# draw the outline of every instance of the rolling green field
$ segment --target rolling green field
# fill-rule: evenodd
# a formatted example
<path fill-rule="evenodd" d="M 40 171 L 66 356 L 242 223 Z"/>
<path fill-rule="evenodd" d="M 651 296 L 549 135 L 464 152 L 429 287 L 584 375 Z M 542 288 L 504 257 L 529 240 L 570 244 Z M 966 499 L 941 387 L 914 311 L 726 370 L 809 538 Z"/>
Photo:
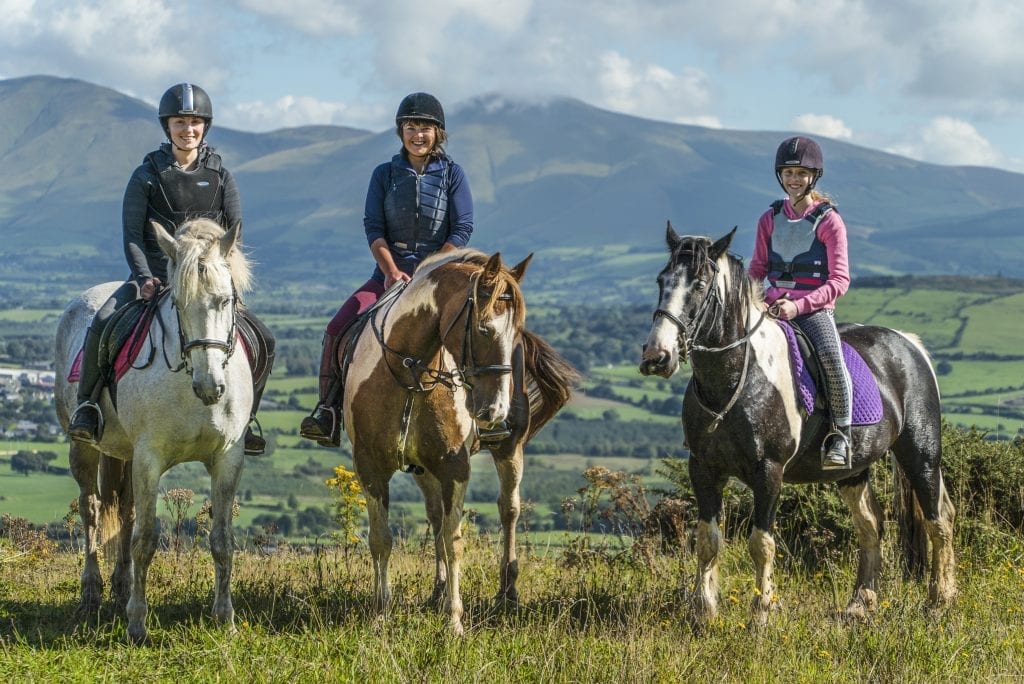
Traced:
<path fill-rule="evenodd" d="M 933 355 L 943 397 L 944 415 L 954 426 L 976 426 L 994 436 L 1010 439 L 1024 431 L 1024 353 L 1020 346 L 1020 321 L 1024 319 L 1024 293 L 963 292 L 937 289 L 873 288 L 854 288 L 841 301 L 837 316 L 842 321 L 856 321 L 893 327 L 920 335 Z M 292 409 L 260 411 L 259 419 L 274 448 L 271 454 L 247 466 L 239 492 L 250 492 L 249 500 L 243 502 L 239 523 L 244 527 L 259 514 L 284 512 L 285 488 L 290 487 L 300 508 L 326 505 L 328 492 L 320 477 L 294 475 L 312 462 L 327 473 L 337 464 L 349 465 L 347 443 L 341 451 L 310 448 L 297 435 L 298 424 L 315 402 L 315 377 L 287 375 L 280 366 L 270 381 L 265 398 Z M 584 384 L 565 411 L 582 419 L 599 419 L 614 410 L 618 420 L 678 424 L 678 415 L 659 415 L 632 404 L 643 400 L 661 401 L 679 396 L 688 379 L 688 366 L 669 381 L 639 376 L 635 358 L 608 365 L 596 365 L 587 372 Z M 11 513 L 41 524 L 61 518 L 77 491 L 70 477 L 47 474 L 18 475 L 9 468 L 9 456 L 20 449 L 48 449 L 60 454 L 56 465 L 64 465 L 65 445 L 0 442 L 0 513 Z M 649 469 L 644 459 L 622 458 L 599 459 L 567 454 L 543 457 L 544 462 L 566 474 L 578 473 L 589 463 L 629 471 Z M 304 336 L 318 344 L 325 316 L 272 314 L 264 317 L 273 328 L 292 331 L 286 344 Z M 14 309 L 0 312 L 0 330 L 14 330 L 14 326 L 29 325 L 34 329 L 54 324 L 60 311 L 41 309 Z M 201 466 L 193 472 L 182 466 L 165 475 L 166 486 L 188 486 L 200 494 L 207 486 Z M 493 469 L 482 456 L 479 467 L 474 458 L 474 480 L 493 477 Z M 607 384 L 622 401 L 594 396 L 588 392 L 599 384 Z M 472 506 L 488 516 L 493 514 L 491 502 L 475 502 Z M 605 258 L 631 258 L 610 248 L 601 253 Z M 540 302 L 531 311 L 538 315 L 556 310 Z M 642 342 L 646 328 L 624 333 Z M 422 517 L 415 501 L 401 504 Z M 538 473 L 527 467 L 524 486 Z M 538 513 L 549 514 L 551 509 L 543 508 Z M 268 481 L 276 482 L 267 492 Z"/>

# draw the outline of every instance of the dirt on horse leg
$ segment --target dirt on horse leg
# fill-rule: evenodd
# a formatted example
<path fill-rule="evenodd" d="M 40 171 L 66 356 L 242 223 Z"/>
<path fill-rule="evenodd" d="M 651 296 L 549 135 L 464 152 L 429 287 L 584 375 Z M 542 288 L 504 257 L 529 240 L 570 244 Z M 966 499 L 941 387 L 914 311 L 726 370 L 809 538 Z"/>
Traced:
<path fill-rule="evenodd" d="M 717 604 L 719 591 L 719 563 L 722 540 L 716 517 L 708 521 L 699 521 L 696 528 L 696 553 L 698 566 L 696 580 L 691 602 L 692 620 L 695 627 L 700 628 L 717 616 L 718 608 Z"/>
<path fill-rule="evenodd" d="M 758 627 L 764 626 L 767 622 L 770 611 L 776 607 L 774 591 L 773 574 L 776 544 L 770 532 L 754 527 L 748 539 L 748 549 L 755 566 L 755 594 L 751 604 L 751 626 Z"/>
<path fill-rule="evenodd" d="M 953 545 L 955 510 L 941 478 L 939 484 L 939 511 L 938 520 L 925 522 L 932 545 L 931 574 L 929 585 L 929 604 L 935 608 L 943 607 L 952 603 L 958 593 L 955 575 L 955 554 Z"/>

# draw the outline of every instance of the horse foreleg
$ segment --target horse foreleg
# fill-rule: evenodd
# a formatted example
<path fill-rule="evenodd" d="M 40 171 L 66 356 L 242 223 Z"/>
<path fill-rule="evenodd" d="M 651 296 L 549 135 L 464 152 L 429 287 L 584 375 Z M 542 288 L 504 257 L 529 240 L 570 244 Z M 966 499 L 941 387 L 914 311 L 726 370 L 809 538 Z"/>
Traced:
<path fill-rule="evenodd" d="M 936 520 L 926 520 L 926 527 L 932 546 L 931 572 L 929 586 L 929 604 L 933 607 L 939 607 L 950 604 L 958 594 L 955 575 L 955 554 L 953 544 L 955 510 L 940 475 L 938 479 L 938 515 Z"/>
<path fill-rule="evenodd" d="M 506 458 L 495 455 L 494 462 L 498 474 L 500 487 L 497 502 L 502 528 L 502 556 L 499 568 L 499 589 L 495 599 L 501 602 L 515 603 L 519 601 L 516 585 L 518 574 L 518 563 L 516 545 L 516 529 L 520 511 L 520 484 L 523 472 L 523 453 L 521 444 L 517 444 L 512 455 Z"/>
<path fill-rule="evenodd" d="M 390 530 L 388 517 L 388 496 L 386 492 L 382 495 L 375 495 L 373 488 L 366 488 L 368 495 L 366 499 L 369 525 L 369 535 L 368 542 L 372 561 L 374 581 L 374 596 L 376 609 L 385 612 L 390 602 L 390 591 L 388 575 L 388 565 L 393 543 L 393 538 Z"/>
<path fill-rule="evenodd" d="M 215 578 L 213 612 L 214 617 L 226 626 L 231 633 L 235 631 L 233 606 L 231 592 L 231 581 L 234 545 L 232 521 L 234 500 L 243 464 L 243 454 L 240 443 L 214 463 L 208 470 L 211 477 L 211 515 L 210 546 L 215 568 Z"/>
<path fill-rule="evenodd" d="M 859 482 L 839 485 L 839 493 L 851 512 L 859 544 L 857 578 L 852 597 L 844 612 L 844 616 L 850 619 L 862 620 L 877 609 L 877 584 L 881 569 L 881 540 L 883 521 L 883 511 L 871 487 L 865 471 Z"/>
<path fill-rule="evenodd" d="M 157 543 L 156 528 L 156 503 L 158 482 L 161 474 L 155 464 L 156 458 L 151 455 L 141 459 L 137 452 L 132 469 L 132 485 L 136 506 L 136 516 L 131 538 L 132 542 L 131 551 L 133 566 L 131 592 L 126 611 L 128 622 L 127 633 L 131 642 L 138 644 L 146 643 L 148 639 L 146 627 L 148 604 L 146 593 L 146 581 Z"/>
<path fill-rule="evenodd" d="M 413 476 L 424 495 L 425 508 L 434 543 L 435 557 L 435 574 L 431 596 L 428 600 L 428 605 L 436 607 L 441 605 L 447 590 L 447 567 L 444 560 L 444 553 L 442 532 L 443 505 L 441 496 L 440 483 L 431 473 L 426 472 Z"/>
<path fill-rule="evenodd" d="M 450 499 L 444 502 L 445 507 L 442 523 L 441 535 L 444 551 L 444 560 L 447 567 L 447 587 L 445 609 L 449 616 L 449 624 L 454 634 L 460 636 L 465 633 L 461 620 L 464 610 L 460 592 L 460 568 L 463 551 L 462 526 L 463 503 L 468 481 L 452 480 Z"/>
<path fill-rule="evenodd" d="M 777 607 L 773 577 L 776 546 L 772 533 L 782 481 L 782 468 L 777 462 L 763 458 L 759 463 L 759 469 L 755 471 L 752 486 L 754 497 L 753 526 L 748 542 L 748 549 L 755 567 L 755 595 L 751 602 L 751 625 L 756 626 L 766 625 L 770 611 Z"/>
<path fill-rule="evenodd" d="M 78 610 L 81 618 L 90 618 L 97 614 L 102 604 L 103 588 L 103 581 L 98 559 L 101 508 L 97 480 L 99 453 L 95 448 L 71 440 L 69 452 L 70 470 L 80 489 L 79 500 L 79 513 L 83 525 L 84 547 L 84 563 L 81 575 L 81 594 Z"/>
<path fill-rule="evenodd" d="M 698 504 L 698 521 L 695 532 L 695 540 L 697 563 L 697 574 L 691 599 L 692 625 L 698 629 L 717 616 L 718 610 L 719 582 L 719 563 L 722 541 L 718 520 L 721 507 L 724 481 L 708 472 L 692 455 L 689 462 L 689 472 Z"/>

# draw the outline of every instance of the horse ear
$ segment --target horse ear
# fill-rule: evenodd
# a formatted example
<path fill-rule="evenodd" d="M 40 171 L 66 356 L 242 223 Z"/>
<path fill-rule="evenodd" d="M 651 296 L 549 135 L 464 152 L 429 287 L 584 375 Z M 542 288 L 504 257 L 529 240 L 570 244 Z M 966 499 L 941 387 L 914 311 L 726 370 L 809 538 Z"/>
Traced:
<path fill-rule="evenodd" d="M 511 273 L 517 282 L 521 282 L 528 266 L 535 254 L 531 253 L 518 264 L 511 269 Z"/>
<path fill-rule="evenodd" d="M 670 221 L 667 221 L 666 236 L 666 241 L 670 252 L 674 252 L 681 241 L 681 238 L 674 229 Z"/>
<path fill-rule="evenodd" d="M 495 281 L 503 266 L 500 252 L 497 252 L 489 258 L 484 268 L 484 270 L 481 276 L 481 282 L 485 282 L 490 283 Z"/>
<path fill-rule="evenodd" d="M 734 226 L 732 230 L 713 244 L 709 252 L 712 259 L 716 259 L 727 251 L 738 228 L 738 226 Z"/>
<path fill-rule="evenodd" d="M 175 238 L 158 222 L 151 220 L 150 224 L 161 250 L 167 257 L 173 261 L 175 260 L 177 251 Z"/>
<path fill-rule="evenodd" d="M 222 256 L 227 256 L 234 247 L 241 235 L 242 229 L 241 221 L 236 221 L 229 229 L 220 240 L 220 249 Z"/>

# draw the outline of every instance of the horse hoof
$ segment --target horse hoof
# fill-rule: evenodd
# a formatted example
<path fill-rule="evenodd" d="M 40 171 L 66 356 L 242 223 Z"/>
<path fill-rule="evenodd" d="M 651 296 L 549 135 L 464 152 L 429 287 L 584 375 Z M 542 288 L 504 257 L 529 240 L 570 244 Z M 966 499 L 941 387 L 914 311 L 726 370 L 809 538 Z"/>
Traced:
<path fill-rule="evenodd" d="M 147 646 L 151 645 L 150 637 L 145 629 L 135 630 L 129 628 L 127 634 L 129 644 L 135 646 Z"/>

